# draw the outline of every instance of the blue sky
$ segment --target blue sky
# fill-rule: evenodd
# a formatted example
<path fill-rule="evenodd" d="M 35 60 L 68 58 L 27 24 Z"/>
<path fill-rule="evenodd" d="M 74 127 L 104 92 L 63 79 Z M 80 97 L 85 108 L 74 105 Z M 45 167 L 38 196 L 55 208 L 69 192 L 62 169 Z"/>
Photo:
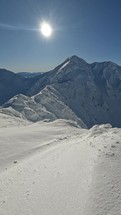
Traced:
<path fill-rule="evenodd" d="M 15 72 L 24 71 L 38 72 L 39 71 L 47 71 L 53 68 L 63 61 L 68 57 L 72 55 L 77 55 L 89 62 L 110 60 L 121 65 L 121 0 L 42 0 L 0 0 L 0 68 L 5 68 Z M 40 22 L 43 20 L 49 21 L 52 25 L 54 30 L 52 37 L 48 39 L 43 37 L 40 32 L 35 30 L 39 28 Z"/>

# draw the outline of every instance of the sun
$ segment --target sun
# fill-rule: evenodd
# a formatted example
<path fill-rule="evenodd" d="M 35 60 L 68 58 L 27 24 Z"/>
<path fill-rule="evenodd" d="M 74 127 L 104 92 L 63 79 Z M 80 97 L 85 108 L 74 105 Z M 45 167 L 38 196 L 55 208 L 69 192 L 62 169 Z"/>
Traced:
<path fill-rule="evenodd" d="M 40 31 L 44 37 L 50 37 L 52 34 L 52 30 L 53 32 L 51 25 L 47 22 L 42 22 L 40 26 Z"/>

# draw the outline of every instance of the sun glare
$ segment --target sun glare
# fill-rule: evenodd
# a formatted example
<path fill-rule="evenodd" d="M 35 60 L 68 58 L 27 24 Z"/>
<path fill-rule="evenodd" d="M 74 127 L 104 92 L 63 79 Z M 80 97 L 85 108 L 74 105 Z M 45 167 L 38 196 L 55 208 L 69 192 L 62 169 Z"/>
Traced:
<path fill-rule="evenodd" d="M 50 24 L 46 22 L 43 22 L 40 27 L 40 32 L 41 32 L 43 36 L 48 37 L 50 37 L 52 34 L 52 28 Z"/>

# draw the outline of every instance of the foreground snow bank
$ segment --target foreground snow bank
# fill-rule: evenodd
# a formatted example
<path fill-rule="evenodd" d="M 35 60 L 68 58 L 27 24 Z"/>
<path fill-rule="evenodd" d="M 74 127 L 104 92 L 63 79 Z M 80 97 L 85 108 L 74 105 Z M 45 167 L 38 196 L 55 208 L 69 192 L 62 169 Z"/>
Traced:
<path fill-rule="evenodd" d="M 75 215 L 91 215 L 112 214 L 120 215 L 121 213 L 120 205 L 121 199 L 121 181 L 120 183 L 121 172 L 120 168 L 121 162 L 121 140 L 120 129 L 114 129 L 109 125 L 96 126 L 89 130 L 77 128 L 71 123 L 64 120 L 59 120 L 50 123 L 44 122 L 28 125 L 16 126 L 10 127 L 1 127 L 0 132 L 0 210 L 0 214 L 5 215 L 49 215 Z"/>

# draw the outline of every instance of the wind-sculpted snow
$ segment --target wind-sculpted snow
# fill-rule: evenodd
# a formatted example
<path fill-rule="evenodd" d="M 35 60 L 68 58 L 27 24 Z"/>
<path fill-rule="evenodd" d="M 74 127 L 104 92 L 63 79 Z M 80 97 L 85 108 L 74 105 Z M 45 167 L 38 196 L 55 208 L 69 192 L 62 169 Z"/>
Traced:
<path fill-rule="evenodd" d="M 49 86 L 47 86 L 41 92 L 34 96 L 33 97 L 29 97 L 22 95 L 21 94 L 14 97 L 4 104 L 4 108 L 0 110 L 3 114 L 4 113 L 11 115 L 20 117 L 24 119 L 31 120 L 29 121 L 36 122 L 42 120 L 48 120 L 52 121 L 58 119 L 66 119 L 76 121 L 81 127 L 86 128 L 86 127 L 84 124 L 75 114 L 60 98 L 60 96 L 58 92 L 56 92 L 56 90 Z"/>
<path fill-rule="evenodd" d="M 100 126 L 96 125 L 90 129 L 82 129 L 76 126 L 75 122 L 63 120 L 56 120 L 53 122 L 43 122 L 31 123 L 15 117 L 0 114 L 0 214 L 5 215 L 34 215 L 32 214 L 41 215 L 39 214 L 48 215 L 75 215 L 73 214 L 80 215 L 104 215 L 108 214 L 113 215 L 121 215 L 121 209 L 120 205 L 121 201 L 121 170 L 120 166 L 121 162 L 121 129 L 116 128 L 112 128 L 110 124 Z"/>

